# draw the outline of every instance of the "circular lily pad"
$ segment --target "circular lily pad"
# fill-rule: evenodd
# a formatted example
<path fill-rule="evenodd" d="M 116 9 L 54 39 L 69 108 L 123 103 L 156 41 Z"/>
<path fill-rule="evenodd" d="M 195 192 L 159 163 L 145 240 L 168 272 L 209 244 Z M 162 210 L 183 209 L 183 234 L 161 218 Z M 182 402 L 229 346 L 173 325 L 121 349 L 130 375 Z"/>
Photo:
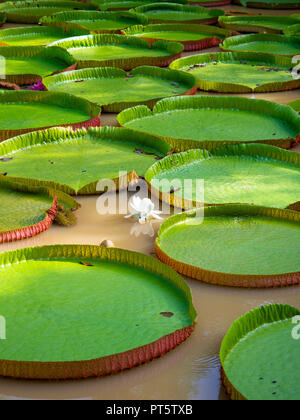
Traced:
<path fill-rule="evenodd" d="M 295 18 L 288 16 L 261 16 L 263 15 L 254 16 L 248 15 L 250 16 L 221 16 L 219 19 L 219 24 L 224 28 L 235 30 L 241 32 L 264 32 L 281 34 L 290 26 L 296 24 L 300 21 Z"/>
<path fill-rule="evenodd" d="M 296 111 L 299 113 L 300 113 L 300 99 L 297 100 L 292 102 L 288 104 L 290 106 Z"/>
<path fill-rule="evenodd" d="M 21 182 L 28 178 L 43 181 L 50 187 L 72 195 L 95 194 L 101 192 L 98 188 L 98 182 L 103 179 L 115 180 L 116 187 L 122 186 L 120 182 L 126 183 L 140 176 L 144 176 L 147 170 L 155 161 L 164 157 L 170 152 L 170 146 L 162 140 L 152 136 L 135 133 L 130 130 L 112 127 L 102 127 L 75 131 L 58 128 L 40 131 L 17 137 L 0 144 L 0 173 L 6 173 L 6 177 L 17 179 Z M 126 179 L 119 179 L 121 173 L 128 173 Z M 13 156 L 13 160 L 1 161 L 1 159 L 10 159 Z"/>
<path fill-rule="evenodd" d="M 62 12 L 49 16 L 45 17 L 40 20 L 40 24 L 59 27 L 64 30 L 72 28 L 79 28 L 87 30 L 90 33 L 96 34 L 105 33 L 120 33 L 121 29 L 124 29 L 134 25 L 142 24 L 146 24 L 148 20 L 144 15 L 131 12 L 109 12 L 87 11 L 72 11 L 70 12 Z"/>
<path fill-rule="evenodd" d="M 33 26 L 31 27 L 27 27 L 13 28 L 5 29 L 0 31 L 0 46 L 45 46 L 51 43 L 61 39 L 66 38 L 87 34 L 88 32 L 82 29 L 78 28 L 64 30 L 57 27 L 37 26 Z"/>
<path fill-rule="evenodd" d="M 102 106 L 104 111 L 111 112 L 118 112 L 131 106 L 143 104 L 153 107 L 157 101 L 163 98 L 178 95 L 190 95 L 195 94 L 197 90 L 195 77 L 186 75 L 181 72 L 153 67 L 144 66 L 135 69 L 128 73 L 123 70 L 115 68 L 100 68 L 86 69 L 70 72 L 66 72 L 60 76 L 53 76 L 43 79 L 43 83 L 48 90 L 70 93 L 87 99 Z"/>
<path fill-rule="evenodd" d="M 148 18 L 150 23 L 197 23 L 210 24 L 218 22 L 218 17 L 225 15 L 225 11 L 218 9 L 209 9 L 204 7 L 196 6 L 192 6 L 168 3 L 154 3 L 149 5 L 137 7 L 138 8 L 133 9 L 135 12 L 144 14 Z"/>
<path fill-rule="evenodd" d="M 300 242 L 300 213 L 295 211 L 245 205 L 226 205 L 222 206 L 214 206 L 182 213 L 171 217 L 162 224 L 156 243 L 156 252 L 160 260 L 169 265 L 181 274 L 209 283 L 225 286 L 253 288 L 261 288 L 280 287 L 300 284 L 300 262 L 298 257 Z"/>
<path fill-rule="evenodd" d="M 300 36 L 300 21 L 299 24 L 294 25 L 290 26 L 284 30 L 284 34 L 288 36 Z"/>
<path fill-rule="evenodd" d="M 77 62 L 79 68 L 108 66 L 117 67 L 127 70 L 130 70 L 139 65 L 148 65 L 167 66 L 174 59 L 180 57 L 184 47 L 178 43 L 173 43 L 161 41 L 154 43 L 151 49 L 148 42 L 144 40 L 132 37 L 127 37 L 120 35 L 107 35 L 91 35 L 71 38 L 68 40 L 64 40 L 51 44 L 66 49 L 72 55 Z"/>
<path fill-rule="evenodd" d="M 252 34 L 250 35 L 245 35 L 228 38 L 224 41 L 223 45 L 220 45 L 221 48 L 226 51 L 230 51 L 234 52 L 238 51 L 243 52 L 259 52 L 269 54 L 276 54 L 284 56 L 292 57 L 300 53 L 300 39 L 297 37 L 281 35 L 271 34 Z"/>
<path fill-rule="evenodd" d="M 295 9 L 300 7 L 299 0 L 234 0 L 234 3 L 239 4 L 245 7 L 249 7 L 267 9 Z"/>
<path fill-rule="evenodd" d="M 300 316 L 300 310 L 287 305 L 273 304 L 256 308 L 235 321 L 226 335 L 222 343 L 220 355 L 222 367 L 222 379 L 228 393 L 233 400 L 269 400 L 292 401 L 299 400 L 300 389 L 299 384 L 299 367 L 296 362 L 299 354 L 299 340 L 293 338 L 293 331 L 299 322 Z"/>
<path fill-rule="evenodd" d="M 293 63 L 291 58 L 267 54 L 255 53 L 214 53 L 212 54 L 206 54 L 196 55 L 179 59 L 171 63 L 170 68 L 186 72 L 195 76 L 200 90 L 230 93 L 259 92 L 270 92 L 297 89 L 300 87 L 300 76 L 296 80 L 292 72 Z"/>
<path fill-rule="evenodd" d="M 95 10 L 97 7 L 91 3 L 85 3 L 81 1 L 66 1 L 28 0 L 26 1 L 22 1 L 8 2 L 0 3 L 0 12 L 4 12 L 6 14 L 8 22 L 19 23 L 38 23 L 41 17 L 48 16 L 61 11 L 66 10 L 90 9 Z"/>
<path fill-rule="evenodd" d="M 66 51 L 60 48 L 54 47 L 47 48 L 34 46 L 29 47 L 20 46 L 16 47 L 0 47 L 0 56 L 5 58 L 5 75 L 1 79 L 2 81 L 10 83 L 15 83 L 19 85 L 30 85 L 41 81 L 42 77 L 66 70 L 72 70 L 76 68 L 76 62 L 72 56 Z"/>
<path fill-rule="evenodd" d="M 122 31 L 123 34 L 129 36 L 133 36 L 147 40 L 151 44 L 160 40 L 180 42 L 184 45 L 185 51 L 200 50 L 217 46 L 228 36 L 230 36 L 234 33 L 219 28 L 206 25 L 192 24 L 152 24 L 154 25 L 140 26 L 134 26 Z"/>
<path fill-rule="evenodd" d="M 32 379 L 72 379 L 111 374 L 148 362 L 166 353 L 187 339 L 192 333 L 196 315 L 188 285 L 175 272 L 151 257 L 129 251 L 91 246 L 62 245 L 27 249 L 1 254 L 0 263 L 2 268 L 0 277 L 1 289 L 1 310 L 9 327 L 9 339 L 3 341 L 1 349 L 0 374 L 10 377 Z M 17 345 L 21 333 L 22 347 Z"/>
<path fill-rule="evenodd" d="M 11 181 L 0 175 L 0 193 L 1 197 L 0 218 L 0 244 L 25 239 L 31 237 L 43 232 L 49 228 L 54 220 L 62 205 L 67 209 L 71 209 L 76 210 L 80 205 L 69 196 L 63 193 L 46 188 L 43 184 L 32 186 L 30 183 L 22 184 Z"/>
<path fill-rule="evenodd" d="M 0 141 L 22 134 L 44 128 L 59 126 L 70 126 L 76 129 L 83 127 L 100 126 L 100 107 L 85 100 L 72 95 L 56 92 L 40 92 L 20 90 L 18 91 L 0 91 Z"/>
<path fill-rule="evenodd" d="M 270 144 L 285 148 L 291 147 L 299 141 L 300 125 L 300 118 L 290 107 L 266 101 L 228 96 L 196 96 L 165 99 L 157 103 L 152 111 L 144 105 L 128 109 L 118 115 L 118 121 L 120 125 L 139 132 L 145 132 L 155 135 L 168 141 L 176 151 L 181 151 L 200 148 L 211 150 L 222 145 L 236 143 L 250 143 L 257 142 Z"/>
<path fill-rule="evenodd" d="M 152 4 L 154 0 L 93 0 L 93 4 L 97 5 L 97 7 L 101 10 L 128 10 L 137 7 Z M 187 4 L 187 0 L 172 0 L 172 3 L 185 4 Z M 155 1 L 155 3 L 164 2 L 167 0 L 155 0 Z"/>
<path fill-rule="evenodd" d="M 298 153 L 290 152 L 271 146 L 254 144 L 223 146 L 211 152 L 203 150 L 192 150 L 179 154 L 169 156 L 153 165 L 147 172 L 145 177 L 154 194 L 165 202 L 177 207 L 188 209 L 197 207 L 201 204 L 196 182 L 198 178 L 205 181 L 205 205 L 216 205 L 232 203 L 247 203 L 262 206 L 300 210 L 300 157 Z M 185 183 L 186 179 L 193 182 Z"/>

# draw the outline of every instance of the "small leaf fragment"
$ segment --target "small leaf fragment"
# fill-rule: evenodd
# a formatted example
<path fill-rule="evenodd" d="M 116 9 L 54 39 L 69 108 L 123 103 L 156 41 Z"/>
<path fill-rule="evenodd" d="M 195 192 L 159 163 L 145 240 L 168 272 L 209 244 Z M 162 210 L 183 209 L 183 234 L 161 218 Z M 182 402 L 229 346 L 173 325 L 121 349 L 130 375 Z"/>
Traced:
<path fill-rule="evenodd" d="M 172 312 L 162 312 L 159 314 L 165 317 L 170 318 L 174 316 L 174 313 Z"/>
<path fill-rule="evenodd" d="M 84 266 L 91 267 L 95 266 L 92 264 L 87 262 L 81 261 L 80 264 Z"/>

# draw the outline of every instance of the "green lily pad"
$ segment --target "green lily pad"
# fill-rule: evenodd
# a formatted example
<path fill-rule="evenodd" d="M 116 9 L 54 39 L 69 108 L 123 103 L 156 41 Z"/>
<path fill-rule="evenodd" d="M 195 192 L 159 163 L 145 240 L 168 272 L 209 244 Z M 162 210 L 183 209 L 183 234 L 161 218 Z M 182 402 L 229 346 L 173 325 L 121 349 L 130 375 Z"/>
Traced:
<path fill-rule="evenodd" d="M 194 210 L 173 216 L 162 224 L 156 243 L 156 252 L 161 261 L 170 265 L 180 273 L 205 282 L 225 286 L 257 288 L 279 287 L 300 284 L 300 262 L 298 257 L 300 242 L 300 213 L 295 211 L 245 205 L 225 205 L 208 207 L 201 210 Z"/>
<path fill-rule="evenodd" d="M 239 4 L 245 7 L 249 7 L 267 9 L 295 9 L 300 7 L 299 0 L 234 0 L 234 3 Z"/>
<path fill-rule="evenodd" d="M 261 144 L 242 144 L 221 147 L 210 152 L 203 150 L 192 150 L 167 157 L 161 161 L 154 164 L 147 172 L 145 177 L 153 192 L 165 202 L 183 208 L 193 208 L 201 204 L 198 192 L 196 188 L 196 179 L 203 179 L 205 183 L 205 205 L 216 205 L 234 203 L 251 204 L 270 207 L 300 209 L 300 154 Z M 184 182 L 185 179 L 193 180 L 193 184 Z M 179 180 L 180 188 L 175 185 Z"/>
<path fill-rule="evenodd" d="M 41 80 L 42 77 L 63 71 L 67 69 L 75 69 L 76 65 L 76 62 L 72 56 L 66 51 L 60 48 L 54 47 L 45 48 L 36 46 L 30 47 L 19 46 L 17 47 L 0 47 L 0 56 L 4 57 L 6 66 L 5 73 L 2 78 L 2 81 L 10 83 L 15 83 L 21 85 L 28 85 L 33 84 Z"/>
<path fill-rule="evenodd" d="M 154 0 L 93 0 L 93 4 L 94 4 L 101 10 L 128 10 L 137 7 L 152 4 Z M 172 3 L 185 4 L 187 4 L 187 0 L 172 0 Z M 155 3 L 164 2 L 167 0 L 156 0 Z"/>
<path fill-rule="evenodd" d="M 175 272 L 151 257 L 124 250 L 82 245 L 59 245 L 39 248 L 29 248 L 2 254 L 0 260 L 2 268 L 0 277 L 1 289 L 0 295 L 1 309 L 7 323 L 11 326 L 8 332 L 10 339 L 4 340 L 1 349 L 0 375 L 31 379 L 52 379 L 83 378 L 114 373 L 142 364 L 166 353 L 187 339 L 192 332 L 196 316 L 189 287 Z M 22 333 L 22 347 L 16 345 Z"/>
<path fill-rule="evenodd" d="M 120 125 L 138 132 L 146 132 L 164 139 L 169 142 L 176 151 L 181 151 L 200 148 L 211 150 L 226 144 L 241 143 L 251 143 L 255 142 L 271 144 L 281 147 L 288 148 L 292 146 L 299 140 L 300 126 L 300 118 L 290 107 L 262 100 L 257 100 L 228 96 L 196 96 L 165 99 L 156 104 L 152 112 L 145 106 L 139 106 L 125 110 L 118 115 L 118 121 Z"/>
<path fill-rule="evenodd" d="M 107 35 L 91 35 L 71 38 L 68 40 L 64 40 L 53 43 L 52 46 L 57 46 L 67 50 L 74 58 L 78 64 L 78 68 L 97 67 L 108 67 L 106 66 L 118 67 L 126 70 L 130 70 L 140 65 L 151 65 L 166 66 L 174 59 L 180 57 L 183 47 L 180 43 L 172 43 L 161 41 L 154 43 L 151 49 L 148 42 L 144 40 L 132 37 L 127 37 L 120 35 Z"/>
<path fill-rule="evenodd" d="M 0 3 L 0 12 L 4 12 L 6 14 L 8 22 L 21 23 L 38 23 L 41 17 L 51 15 L 60 11 L 66 10 L 91 9 L 95 11 L 96 7 L 90 3 L 86 3 L 79 1 L 66 1 L 28 0 L 26 1 L 22 1 L 8 2 Z"/>
<path fill-rule="evenodd" d="M 56 92 L 46 92 L 19 90 L 17 91 L 0 91 L 0 141 L 22 134 L 44 128 L 58 126 L 72 126 L 73 128 L 88 127 L 92 125 L 100 125 L 100 113 L 102 108 L 85 100 L 68 94 Z"/>
<path fill-rule="evenodd" d="M 228 38 L 224 41 L 223 45 L 219 46 L 226 51 L 238 52 L 236 51 L 245 52 L 259 52 L 269 54 L 276 54 L 284 56 L 292 57 L 299 54 L 300 50 L 300 40 L 296 37 L 282 35 L 270 34 L 253 34 L 249 35 L 245 35 Z"/>
<path fill-rule="evenodd" d="M 159 40 L 180 42 L 184 45 L 185 51 L 198 50 L 218 46 L 227 36 L 231 36 L 232 32 L 222 29 L 206 25 L 192 24 L 155 24 L 151 25 L 143 26 L 140 25 L 131 27 L 121 32 L 127 36 L 133 36 L 144 39 L 151 43 Z"/>
<path fill-rule="evenodd" d="M 256 92 L 269 92 L 296 89 L 300 87 L 300 77 L 295 80 L 292 70 L 294 65 L 291 58 L 267 54 L 255 53 L 214 53 L 196 55 L 179 59 L 171 63 L 170 68 L 176 70 L 184 71 L 196 77 L 198 84 L 199 90 L 233 93 Z"/>
<path fill-rule="evenodd" d="M 300 310 L 287 305 L 273 304 L 256 308 L 235 321 L 226 335 L 222 343 L 220 355 L 223 373 L 223 382 L 232 400 L 269 400 L 292 401 L 299 400 L 300 389 L 299 384 L 299 377 L 300 373 L 298 365 L 295 361 L 298 357 L 299 351 L 299 341 L 293 337 L 293 331 L 299 323 Z"/>
<path fill-rule="evenodd" d="M 300 99 L 297 100 L 292 102 L 288 104 L 288 105 L 292 107 L 295 111 L 300 112 Z"/>
<path fill-rule="evenodd" d="M 64 30 L 57 27 L 37 26 L 33 26 L 31 27 L 12 28 L 1 30 L 0 33 L 0 46 L 45 46 L 60 39 L 72 37 L 87 34 L 88 32 L 82 29 L 78 28 Z"/>
<path fill-rule="evenodd" d="M 289 27 L 285 29 L 284 34 L 288 36 L 300 36 L 300 21 L 299 24 L 294 25 L 290 26 Z"/>
<path fill-rule="evenodd" d="M 72 195 L 79 194 L 95 194 L 100 192 L 97 188 L 99 180 L 106 179 L 116 180 L 117 188 L 120 172 L 127 172 L 129 180 L 145 175 L 146 171 L 156 160 L 166 156 L 170 150 L 170 146 L 162 140 L 152 136 L 146 135 L 115 127 L 104 127 L 102 128 L 91 128 L 87 131 L 83 129 L 75 132 L 69 129 L 55 128 L 31 133 L 12 139 L 0 144 L 0 174 L 5 172 L 7 177 L 20 180 L 31 179 L 45 182 L 50 187 Z M 15 158 L 4 163 L 1 159 L 10 159 L 11 157 Z"/>
<path fill-rule="evenodd" d="M 40 20 L 40 24 L 54 26 L 62 28 L 64 30 L 72 28 L 79 28 L 84 29 L 94 34 L 107 33 L 120 33 L 121 29 L 124 29 L 134 25 L 142 24 L 146 24 L 148 20 L 144 15 L 131 12 L 109 12 L 87 11 L 72 11 L 70 12 L 62 12 L 49 16 L 45 17 Z"/>
<path fill-rule="evenodd" d="M 55 191 L 47 188 L 42 184 L 34 186 L 26 184 L 15 183 L 0 175 L 0 194 L 1 198 L 0 217 L 0 244 L 28 238 L 36 235 L 48 229 L 54 220 L 61 205 L 70 210 L 75 210 L 80 206 L 73 198 L 61 192 Z"/>
<path fill-rule="evenodd" d="M 209 24 L 218 22 L 218 17 L 225 15 L 225 11 L 218 9 L 209 9 L 204 7 L 196 6 L 192 6 L 168 3 L 154 3 L 152 4 L 138 7 L 132 10 L 138 13 L 142 13 L 149 19 L 149 23 L 202 23 Z"/>
<path fill-rule="evenodd" d="M 281 34 L 290 26 L 296 24 L 300 21 L 295 18 L 288 16 L 261 16 L 263 15 L 254 16 L 248 15 L 250 16 L 221 16 L 219 19 L 219 24 L 224 28 L 234 30 L 241 32 L 264 32 Z"/>
<path fill-rule="evenodd" d="M 197 93 L 196 81 L 194 77 L 177 71 L 172 71 L 155 67 L 145 66 L 136 68 L 129 73 L 117 68 L 99 68 L 79 70 L 45 78 L 42 83 L 48 90 L 64 92 L 76 95 L 102 106 L 104 111 L 111 112 L 118 112 L 131 106 L 143 104 L 153 107 L 156 102 L 163 98 L 177 95 L 192 94 Z"/>

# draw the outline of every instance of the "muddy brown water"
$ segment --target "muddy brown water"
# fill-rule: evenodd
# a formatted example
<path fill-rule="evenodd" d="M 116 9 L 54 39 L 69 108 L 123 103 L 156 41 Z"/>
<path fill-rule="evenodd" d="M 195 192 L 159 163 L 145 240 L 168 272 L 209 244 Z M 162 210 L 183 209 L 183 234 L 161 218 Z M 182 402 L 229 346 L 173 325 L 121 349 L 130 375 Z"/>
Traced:
<path fill-rule="evenodd" d="M 246 312 L 260 305 L 274 303 L 285 303 L 300 308 L 300 290 L 299 286 L 282 289 L 262 290 L 247 290 L 212 286 L 190 279 L 186 279 L 193 293 L 194 304 L 199 314 L 194 334 L 183 344 L 165 356 L 146 365 L 112 376 L 100 378 L 75 381 L 26 381 L 0 378 L 0 399 L 6 400 L 23 399 L 76 399 L 80 400 L 125 399 L 141 400 L 156 399 L 176 399 L 223 400 L 227 398 L 220 382 L 220 365 L 218 356 L 221 342 L 232 322 Z M 0 252 L 26 247 L 56 244 L 93 244 L 98 245 L 105 239 L 111 239 L 117 247 L 137 251 L 153 256 L 155 239 L 160 223 L 153 224 L 153 237 L 140 230 L 138 237 L 130 231 L 140 228 L 134 220 L 126 220 L 119 215 L 101 216 L 96 211 L 97 197 L 79 197 L 81 208 L 77 211 L 78 222 L 76 226 L 69 228 L 53 226 L 46 233 L 28 240 L 0 246 Z M 256 95 L 256 97 L 285 104 L 300 97 L 300 91 Z M 102 125 L 117 125 L 115 114 L 102 114 Z M 282 12 L 249 9 L 250 13 L 279 14 Z M 243 9 L 234 5 L 223 9 L 239 11 Z M 294 11 L 286 11 L 281 13 L 287 15 Z M 5 25 L 5 28 L 17 25 Z M 219 51 L 217 49 L 203 51 Z M 300 152 L 300 146 L 295 150 Z M 253 95 L 240 95 L 248 97 Z"/>

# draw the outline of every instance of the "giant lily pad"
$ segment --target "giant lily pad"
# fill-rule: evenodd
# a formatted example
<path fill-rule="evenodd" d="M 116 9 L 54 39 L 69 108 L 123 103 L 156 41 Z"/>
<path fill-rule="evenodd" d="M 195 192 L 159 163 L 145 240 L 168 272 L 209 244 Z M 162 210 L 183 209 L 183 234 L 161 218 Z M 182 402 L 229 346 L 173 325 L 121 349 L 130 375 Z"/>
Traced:
<path fill-rule="evenodd" d="M 63 193 L 46 188 L 42 184 L 34 186 L 25 183 L 23 184 L 13 182 L 2 176 L 0 178 L 0 195 L 1 199 L 0 214 L 0 244 L 25 239 L 34 236 L 45 231 L 50 227 L 62 205 L 67 209 L 71 209 L 76 210 L 79 205 L 73 198 Z"/>
<path fill-rule="evenodd" d="M 84 29 L 93 34 L 102 33 L 120 33 L 121 29 L 127 28 L 133 25 L 144 24 L 148 21 L 146 17 L 140 14 L 129 12 L 109 12 L 87 11 L 73 11 L 69 12 L 61 12 L 41 19 L 40 23 L 44 25 L 49 25 L 59 27 L 64 30 L 72 28 L 79 28 Z"/>
<path fill-rule="evenodd" d="M 299 400 L 300 389 L 299 384 L 299 364 L 294 362 L 298 359 L 299 351 L 299 341 L 293 338 L 293 331 L 297 326 L 300 314 L 299 310 L 287 305 L 273 304 L 256 308 L 235 321 L 226 335 L 222 343 L 220 355 L 222 367 L 222 379 L 228 393 L 233 400 L 269 400 L 292 401 Z"/>
<path fill-rule="evenodd" d="M 300 113 L 300 99 L 297 100 L 292 102 L 288 104 L 290 106 L 296 111 Z"/>
<path fill-rule="evenodd" d="M 300 7 L 299 0 L 234 0 L 234 2 L 241 5 L 245 7 L 249 7 L 267 9 L 295 9 Z"/>
<path fill-rule="evenodd" d="M 43 83 L 48 90 L 64 92 L 83 97 L 102 106 L 105 111 L 110 112 L 118 112 L 131 106 L 145 104 L 151 107 L 160 99 L 176 95 L 188 95 L 195 94 L 197 90 L 195 78 L 190 75 L 186 75 L 181 72 L 168 70 L 155 67 L 145 66 L 134 69 L 129 74 L 123 70 L 115 68 L 99 68 L 78 70 L 43 79 Z"/>
<path fill-rule="evenodd" d="M 296 24 L 300 21 L 295 18 L 288 16 L 261 16 L 263 15 L 254 16 L 248 15 L 250 16 L 221 16 L 219 19 L 219 24 L 224 28 L 235 30 L 241 32 L 262 32 L 275 33 L 279 34 L 284 32 L 289 26 Z"/>
<path fill-rule="evenodd" d="M 228 36 L 232 36 L 232 32 L 222 29 L 206 25 L 192 24 L 154 24 L 152 25 L 142 26 L 140 25 L 131 27 L 122 31 L 123 34 L 129 36 L 133 36 L 145 39 L 152 44 L 153 43 L 160 40 L 180 42 L 184 45 L 185 51 L 200 50 L 217 46 Z"/>
<path fill-rule="evenodd" d="M 300 88 L 300 76 L 296 80 L 292 72 L 293 64 L 291 58 L 267 54 L 255 53 L 215 53 L 211 54 L 204 54 L 187 57 L 175 61 L 171 63 L 170 68 L 187 72 L 197 78 L 199 90 L 234 93 L 253 92 L 268 92 L 295 89 Z"/>
<path fill-rule="evenodd" d="M 148 18 L 150 23 L 202 23 L 209 24 L 214 23 L 218 21 L 218 17 L 225 15 L 225 11 L 218 9 L 208 9 L 204 7 L 196 6 L 179 5 L 170 3 L 154 3 L 149 5 L 137 7 L 138 8 L 133 9 L 135 12 L 144 14 Z"/>
<path fill-rule="evenodd" d="M 0 299 L 5 318 L 12 323 L 11 333 L 14 338 L 22 330 L 22 347 L 16 347 L 16 339 L 6 340 L 1 352 L 0 374 L 5 376 L 30 379 L 74 379 L 111 374 L 148 362 L 166 353 L 187 339 L 192 333 L 196 315 L 188 285 L 172 270 L 153 259 L 144 255 L 118 249 L 110 250 L 102 247 L 62 245 L 38 248 L 29 248 L 0 255 L 3 269 L 0 280 L 2 284 Z M 10 304 L 13 298 L 16 305 Z M 14 305 L 20 306 L 17 312 Z"/>
<path fill-rule="evenodd" d="M 297 37 L 273 34 L 252 34 L 250 35 L 245 35 L 232 37 L 226 39 L 221 47 L 223 50 L 227 51 L 238 52 L 236 51 L 245 52 L 258 52 L 272 54 L 276 54 L 284 56 L 292 57 L 300 53 L 300 38 Z"/>
<path fill-rule="evenodd" d="M 172 43 L 161 41 L 154 43 L 151 49 L 148 42 L 144 40 L 132 37 L 127 37 L 120 35 L 90 35 L 86 36 L 76 37 L 51 44 L 65 49 L 71 54 L 78 63 L 78 68 L 111 66 L 129 70 L 140 65 L 151 65 L 166 66 L 174 59 L 180 57 L 183 47 L 180 43 Z"/>
<path fill-rule="evenodd" d="M 44 128 L 58 126 L 71 126 L 75 129 L 83 127 L 100 126 L 100 107 L 85 100 L 72 95 L 56 92 L 45 92 L 20 90 L 18 91 L 0 91 L 0 141 L 22 134 Z"/>
<path fill-rule="evenodd" d="M 187 339 L 193 331 L 196 314 L 189 288 L 185 281 L 172 270 L 151 257 L 129 251 L 92 246 L 72 245 L 63 245 L 38 248 L 29 248 L 1 254 L 0 263 L 2 268 L 0 278 L 1 287 L 0 298 L 2 312 L 10 326 L 10 340 L 4 340 L 1 347 L 0 374 L 10 377 L 32 379 L 74 379 L 111 374 L 148 362 L 166 353 Z M 22 339 L 22 347 L 17 345 L 21 333 Z"/>
<path fill-rule="evenodd" d="M 255 142 L 271 144 L 286 148 L 293 146 L 299 140 L 300 128 L 300 118 L 290 107 L 262 100 L 255 100 L 236 97 L 194 96 L 165 99 L 157 103 L 152 111 L 144 105 L 128 109 L 118 115 L 118 120 L 120 125 L 139 132 L 145 132 L 155 135 L 168 141 L 176 151 L 202 148 L 211 150 L 222 145 L 236 143 L 251 143 Z"/>
<path fill-rule="evenodd" d="M 2 75 L 1 79 L 6 82 L 11 83 L 15 83 L 21 85 L 29 85 L 41 81 L 42 77 L 69 69 L 69 70 L 76 69 L 76 62 L 72 56 L 66 51 L 60 48 L 54 47 L 45 48 L 43 47 L 25 47 L 19 46 L 17 47 L 0 47 L 0 56 L 5 57 L 5 75 Z"/>
<path fill-rule="evenodd" d="M 66 10 L 91 9 L 96 9 L 96 7 L 90 3 L 85 3 L 81 1 L 66 1 L 28 0 L 26 1 L 22 1 L 8 2 L 0 3 L 0 12 L 4 12 L 6 14 L 8 22 L 21 23 L 38 23 L 41 17 L 51 15 L 60 11 Z"/>
<path fill-rule="evenodd" d="M 161 261 L 169 265 L 181 274 L 209 283 L 227 286 L 254 288 L 280 287 L 300 284 L 300 262 L 298 257 L 300 242 L 300 213 L 295 211 L 245 205 L 226 205 L 207 207 L 203 210 L 193 210 L 170 217 L 167 221 L 162 224 L 156 243 L 156 252 Z"/>
<path fill-rule="evenodd" d="M 89 32 L 83 29 L 77 28 L 71 28 L 67 30 L 64 30 L 57 27 L 37 26 L 30 27 L 26 27 L 14 28 L 5 29 L 0 31 L 0 46 L 44 46 L 51 43 L 61 39 L 66 38 L 82 35 L 89 33 Z"/>
<path fill-rule="evenodd" d="M 299 24 L 293 25 L 285 29 L 284 34 L 288 36 L 300 36 L 300 21 Z"/>
<path fill-rule="evenodd" d="M 192 150 L 167 157 L 161 161 L 154 164 L 147 172 L 145 177 L 154 194 L 165 202 L 174 206 L 187 209 L 194 208 L 202 204 L 196 185 L 197 179 L 203 179 L 205 183 L 205 205 L 216 205 L 232 203 L 253 204 L 262 206 L 300 210 L 300 157 L 298 153 L 286 151 L 273 146 L 250 144 L 241 144 L 221 147 L 211 152 L 204 150 Z M 185 179 L 192 180 L 193 183 L 184 183 Z M 175 184 L 180 181 L 180 186 Z"/>
<path fill-rule="evenodd" d="M 74 131 L 66 129 L 57 128 L 31 133 L 12 139 L 0 144 L 0 174 L 5 172 L 7 177 L 18 180 L 22 182 L 26 179 L 45 181 L 49 187 L 61 190 L 72 195 L 79 194 L 94 194 L 98 192 L 98 181 L 104 179 L 115 180 L 118 189 L 120 172 L 127 172 L 129 181 L 136 179 L 137 175 L 144 176 L 147 170 L 156 160 L 166 156 L 170 149 L 169 145 L 153 136 L 144 135 L 120 128 L 104 127 L 102 128 L 91 128 L 87 131 L 83 130 Z"/>
<path fill-rule="evenodd" d="M 151 4 L 155 1 L 153 0 L 93 0 L 93 4 L 94 4 L 101 10 L 128 10 L 137 7 Z M 187 4 L 187 0 L 172 0 L 172 3 L 185 4 Z M 167 0 L 156 0 L 155 3 L 164 2 Z"/>

